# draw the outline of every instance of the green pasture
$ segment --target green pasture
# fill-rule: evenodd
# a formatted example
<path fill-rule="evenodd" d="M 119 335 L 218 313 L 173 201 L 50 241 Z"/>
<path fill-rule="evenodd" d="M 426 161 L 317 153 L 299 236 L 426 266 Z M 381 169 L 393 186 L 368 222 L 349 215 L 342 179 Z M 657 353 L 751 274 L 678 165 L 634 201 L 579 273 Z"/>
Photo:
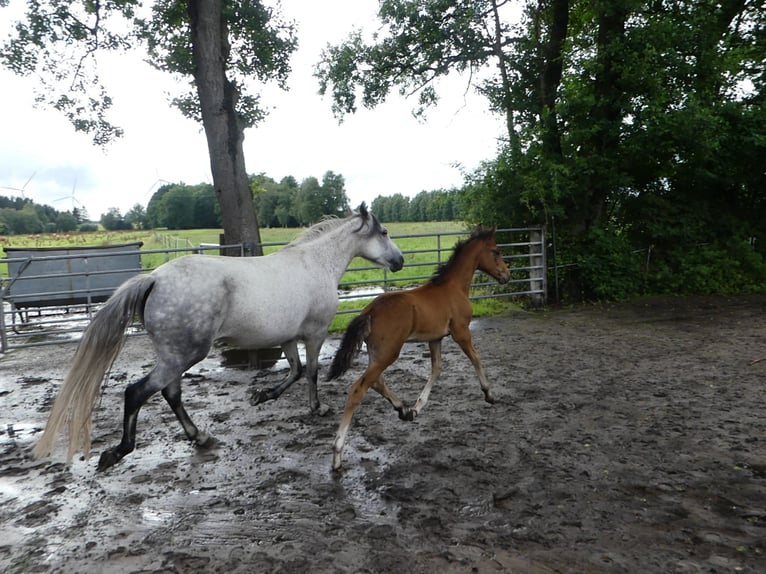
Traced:
<path fill-rule="evenodd" d="M 466 226 L 459 222 L 423 222 L 419 223 L 391 223 L 386 225 L 392 237 L 405 255 L 405 268 L 394 274 L 373 266 L 361 258 L 354 259 L 341 280 L 341 284 L 347 283 L 370 282 L 381 283 L 385 278 L 400 288 L 421 283 L 436 271 L 437 263 L 448 259 L 456 242 L 468 234 Z M 202 244 L 217 244 L 222 230 L 216 229 L 169 230 L 149 230 L 103 231 L 26 235 L 0 236 L 0 258 L 6 258 L 4 247 L 56 247 L 60 248 L 111 245 L 125 243 L 142 242 L 142 266 L 147 269 L 155 268 L 172 258 L 186 253 L 146 253 L 153 250 L 176 249 L 192 250 Z M 296 238 L 304 230 L 291 228 L 268 228 L 260 230 L 263 244 L 286 243 Z M 496 314 L 513 306 L 508 299 L 489 299 L 474 302 L 475 315 Z M 330 330 L 343 330 L 357 313 L 345 313 L 337 316 Z M 370 300 L 341 301 L 341 309 L 361 309 Z M 281 245 L 272 246 L 266 245 L 263 250 L 268 254 L 280 249 Z M 2 277 L 8 277 L 7 264 L 1 263 L 0 270 Z M 436 235 L 455 232 L 461 234 L 443 236 L 439 239 Z M 206 253 L 216 254 L 215 250 Z"/>

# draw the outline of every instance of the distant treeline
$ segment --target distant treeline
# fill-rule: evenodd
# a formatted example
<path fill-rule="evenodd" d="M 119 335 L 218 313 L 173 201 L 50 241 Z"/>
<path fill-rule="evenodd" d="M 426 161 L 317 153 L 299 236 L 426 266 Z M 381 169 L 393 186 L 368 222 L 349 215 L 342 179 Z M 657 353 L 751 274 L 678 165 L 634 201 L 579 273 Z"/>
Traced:
<path fill-rule="evenodd" d="M 70 211 L 60 211 L 50 206 L 37 204 L 30 199 L 21 197 L 12 197 L 0 196 L 0 235 L 6 235 L 67 232 L 78 230 L 84 225 L 88 226 L 87 222 L 88 216 L 84 209 L 75 207 Z"/>
<path fill-rule="evenodd" d="M 345 181 L 342 175 L 327 171 L 320 182 L 316 177 L 307 177 L 300 182 L 293 176 L 284 177 L 279 182 L 263 174 L 253 175 L 250 179 L 260 227 L 306 227 L 326 216 L 344 216 L 351 208 L 345 189 Z M 124 214 L 117 208 L 110 208 L 97 220 L 105 230 L 168 228 L 176 229 L 221 228 L 220 210 L 213 186 L 209 184 L 188 185 L 183 183 L 170 183 L 159 187 L 150 199 L 146 207 L 136 204 Z M 0 234 L 7 235 L 52 232 L 93 231 L 97 229 L 97 223 L 88 221 L 86 209 L 76 207 L 68 211 L 59 211 L 47 205 L 40 205 L 27 198 L 0 196 Z M 461 219 L 458 190 L 439 190 L 428 192 L 424 190 L 411 199 L 399 193 L 389 196 L 378 196 L 370 203 L 373 211 L 385 222 L 451 221 Z"/>

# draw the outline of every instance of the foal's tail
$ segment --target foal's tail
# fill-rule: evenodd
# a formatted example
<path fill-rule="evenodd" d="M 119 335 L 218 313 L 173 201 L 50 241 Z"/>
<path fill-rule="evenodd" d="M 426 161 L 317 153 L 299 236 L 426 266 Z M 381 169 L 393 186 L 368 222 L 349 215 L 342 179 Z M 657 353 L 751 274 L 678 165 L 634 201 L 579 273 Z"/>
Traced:
<path fill-rule="evenodd" d="M 329 372 L 326 378 L 327 381 L 332 380 L 342 375 L 351 365 L 353 359 L 360 349 L 362 344 L 370 333 L 371 329 L 371 318 L 369 314 L 363 313 L 356 317 L 349 325 L 343 337 L 339 348 L 335 355 Z"/>
<path fill-rule="evenodd" d="M 45 430 L 33 450 L 33 455 L 39 458 L 49 455 L 54 448 L 58 433 L 64 424 L 68 424 L 69 438 L 68 463 L 76 451 L 82 449 L 87 458 L 91 443 L 92 412 L 103 380 L 126 340 L 126 328 L 136 314 L 142 315 L 146 300 L 156 280 L 150 275 L 137 275 L 124 283 L 98 312 L 84 333 L 73 358 L 72 364 L 51 410 Z"/>

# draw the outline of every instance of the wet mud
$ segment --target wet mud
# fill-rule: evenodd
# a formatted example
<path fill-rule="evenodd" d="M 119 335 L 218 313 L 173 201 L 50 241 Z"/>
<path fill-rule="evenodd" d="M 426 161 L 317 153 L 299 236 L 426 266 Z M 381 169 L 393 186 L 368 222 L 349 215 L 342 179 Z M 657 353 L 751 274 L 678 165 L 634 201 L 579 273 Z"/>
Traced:
<path fill-rule="evenodd" d="M 340 381 L 320 384 L 320 399 L 333 409 L 324 417 L 308 414 L 307 384 L 298 382 L 278 400 L 253 407 L 248 400 L 252 390 L 274 384 L 288 372 L 284 361 L 265 371 L 224 368 L 217 352 L 188 372 L 183 385 L 186 406 L 194 421 L 218 440 L 211 449 L 199 449 L 187 442 L 171 410 L 157 395 L 140 412 L 137 450 L 105 473 L 95 472 L 99 453 L 120 440 L 123 387 L 153 364 L 147 338 L 130 337 L 95 408 L 92 455 L 66 466 L 63 444 L 51 460 L 33 460 L 28 453 L 41 429 L 75 347 L 67 345 L 13 351 L 0 359 L 0 571 L 9 573 L 64 572 L 465 573 L 766 572 L 766 297 L 655 298 L 628 304 L 521 312 L 474 320 L 473 333 L 497 401 L 486 404 L 471 366 L 454 343 L 445 340 L 443 372 L 425 409 L 414 422 L 404 422 L 381 396 L 369 392 L 351 424 L 341 474 L 330 473 L 332 443 L 349 386 L 360 373 L 365 356 Z M 430 371 L 427 345 L 407 344 L 386 380 L 404 398 L 414 401 Z M 337 336 L 327 344 L 321 365 L 326 371 Z"/>

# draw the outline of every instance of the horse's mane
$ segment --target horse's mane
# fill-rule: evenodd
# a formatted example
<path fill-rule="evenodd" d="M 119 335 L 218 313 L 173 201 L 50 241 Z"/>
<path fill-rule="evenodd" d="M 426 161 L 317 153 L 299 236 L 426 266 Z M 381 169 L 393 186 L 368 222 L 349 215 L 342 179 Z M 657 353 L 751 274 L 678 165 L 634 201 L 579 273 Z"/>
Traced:
<path fill-rule="evenodd" d="M 362 217 L 362 223 L 357 231 L 363 227 L 368 218 L 375 229 L 379 228 L 380 224 L 375 216 L 367 211 L 366 205 L 362 202 L 358 211 L 345 218 L 340 218 L 333 215 L 326 215 L 321 220 L 304 231 L 292 241 L 285 246 L 285 248 L 304 244 L 313 240 L 320 236 L 341 226 L 355 217 Z"/>
<path fill-rule="evenodd" d="M 289 247 L 309 242 L 313 240 L 318 236 L 323 234 L 340 226 L 346 222 L 349 218 L 339 218 L 335 216 L 328 215 L 304 231 L 297 237 L 287 245 L 284 247 Z"/>
<path fill-rule="evenodd" d="M 470 236 L 466 239 L 458 241 L 453 249 L 453 252 L 448 261 L 440 266 L 431 278 L 429 282 L 437 285 L 443 283 L 446 277 L 449 273 L 455 262 L 467 245 L 476 240 L 484 240 L 492 236 L 493 229 L 486 229 L 479 225 L 477 228 L 473 230 Z"/>

